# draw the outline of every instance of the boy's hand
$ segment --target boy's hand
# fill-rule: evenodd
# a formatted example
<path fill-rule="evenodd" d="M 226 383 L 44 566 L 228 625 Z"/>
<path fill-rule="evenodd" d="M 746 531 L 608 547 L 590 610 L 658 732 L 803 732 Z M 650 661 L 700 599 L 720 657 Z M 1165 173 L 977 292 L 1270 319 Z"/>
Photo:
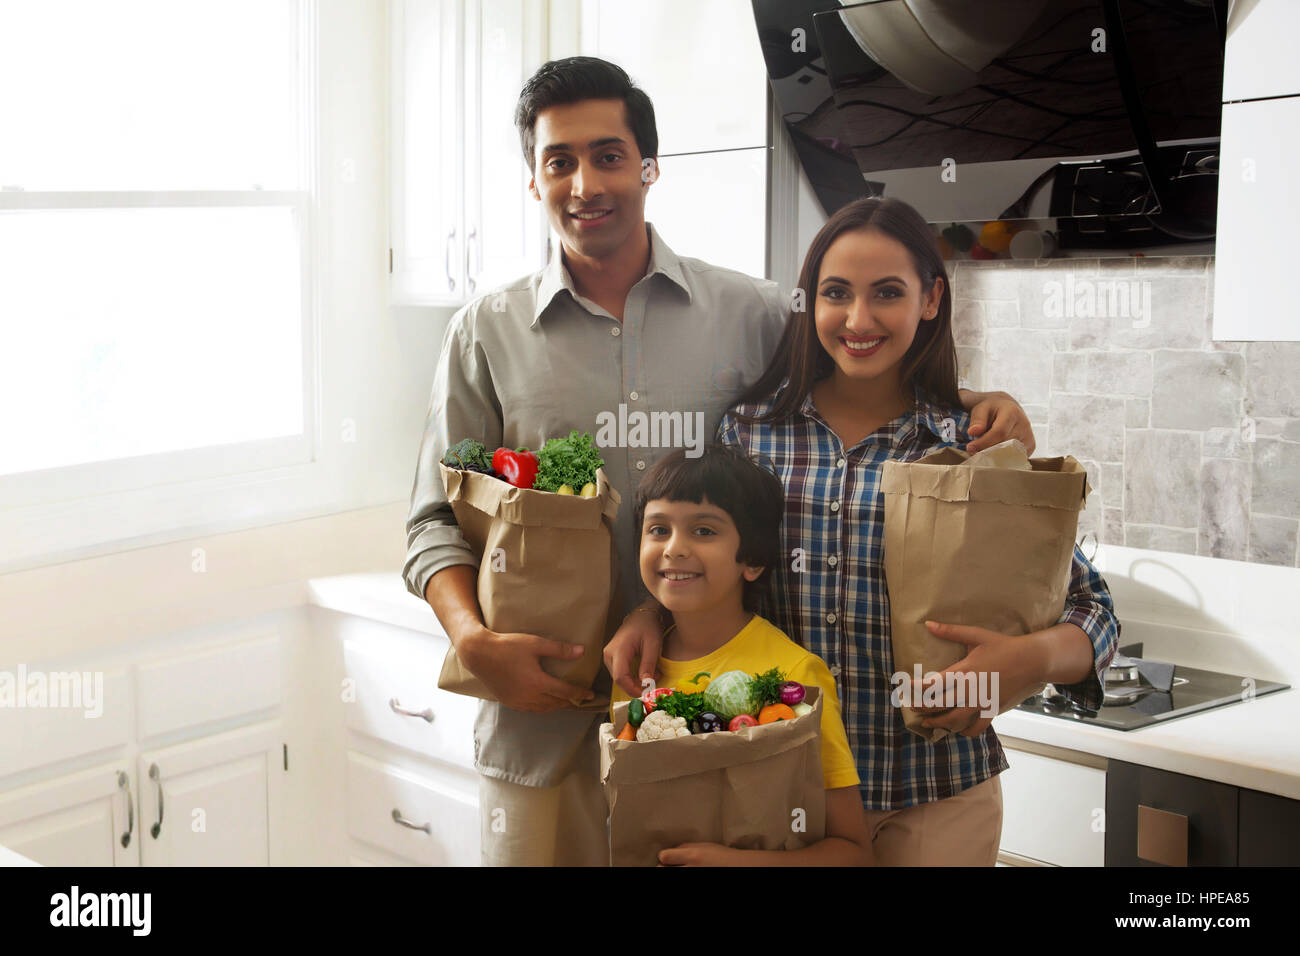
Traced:
<path fill-rule="evenodd" d="M 550 675 L 541 668 L 540 657 L 556 657 L 572 660 L 582 656 L 583 648 L 579 645 L 562 642 L 527 633 L 497 633 L 485 629 L 471 639 L 459 641 L 457 650 L 465 666 L 484 683 L 503 705 L 521 711 L 546 712 L 580 705 L 594 697 L 594 693 Z"/>
<path fill-rule="evenodd" d="M 657 664 L 662 649 L 663 633 L 656 615 L 642 612 L 630 614 L 604 648 L 603 659 L 612 679 L 633 699 L 642 694 L 642 679 L 647 677 L 658 680 L 659 674 Z M 640 661 L 639 675 L 634 676 L 631 672 L 633 660 Z"/>
<path fill-rule="evenodd" d="M 981 399 L 970 409 L 970 423 L 968 431 L 973 440 L 966 445 L 965 450 L 971 454 L 1016 437 L 1024 444 L 1028 455 L 1032 456 L 1036 446 L 1032 428 L 1026 413 L 1017 401 L 1005 392 L 977 393 Z"/>
<path fill-rule="evenodd" d="M 737 854 L 743 852 L 715 843 L 697 843 L 685 843 L 677 847 L 661 850 L 659 856 L 660 866 L 722 866 L 737 865 L 738 861 Z"/>

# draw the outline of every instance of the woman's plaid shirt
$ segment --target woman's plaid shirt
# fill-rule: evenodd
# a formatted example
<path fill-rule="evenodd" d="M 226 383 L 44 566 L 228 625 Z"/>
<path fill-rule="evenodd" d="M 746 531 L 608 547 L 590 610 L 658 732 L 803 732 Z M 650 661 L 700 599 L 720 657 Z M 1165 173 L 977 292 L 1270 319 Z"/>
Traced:
<path fill-rule="evenodd" d="M 884 501 L 881 491 L 882 464 L 888 460 L 913 461 L 939 447 L 967 444 L 969 415 L 962 410 L 943 408 L 918 391 L 914 408 L 846 450 L 807 395 L 798 411 L 785 422 L 751 426 L 737 420 L 735 412 L 751 415 L 766 412 L 776 400 L 737 406 L 722 417 L 717 440 L 770 460 L 787 491 L 782 540 L 786 560 L 773 576 L 773 595 L 759 611 L 801 644 L 824 659 L 838 682 L 844 721 L 859 770 L 864 807 L 870 810 L 897 809 L 950 797 L 1008 768 L 1006 757 L 992 726 L 976 738 L 952 734 L 933 744 L 906 730 L 899 710 L 890 704 L 893 667 L 888 599 L 883 563 Z M 1080 683 L 1056 688 L 1085 707 L 1099 708 L 1103 694 L 1100 676 L 1117 650 L 1119 627 L 1105 582 L 1075 546 L 1069 594 L 1060 621 L 1075 623 L 1090 637 L 1094 651 L 1095 671 Z"/>

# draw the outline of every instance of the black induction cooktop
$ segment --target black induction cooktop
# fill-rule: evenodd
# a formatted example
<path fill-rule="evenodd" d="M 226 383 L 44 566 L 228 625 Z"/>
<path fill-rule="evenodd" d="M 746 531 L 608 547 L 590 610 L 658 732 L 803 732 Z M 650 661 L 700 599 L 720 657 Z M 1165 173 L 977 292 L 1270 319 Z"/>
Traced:
<path fill-rule="evenodd" d="M 1152 725 L 1214 708 L 1247 702 L 1253 698 L 1289 688 L 1288 684 L 1148 660 L 1141 657 L 1142 645 L 1124 647 L 1107 670 L 1104 685 L 1106 702 L 1097 710 L 1089 710 L 1069 702 L 1049 684 L 1042 694 L 1031 697 L 1018 706 L 1017 710 L 1126 731 Z"/>

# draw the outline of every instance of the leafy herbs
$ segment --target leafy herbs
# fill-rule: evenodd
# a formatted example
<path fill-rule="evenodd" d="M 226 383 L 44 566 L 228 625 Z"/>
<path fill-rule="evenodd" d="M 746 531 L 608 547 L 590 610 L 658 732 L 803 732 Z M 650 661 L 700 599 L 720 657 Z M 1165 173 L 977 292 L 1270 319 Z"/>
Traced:
<path fill-rule="evenodd" d="M 774 668 L 753 677 L 751 685 L 751 694 L 760 702 L 759 707 L 781 702 L 781 691 L 784 678 L 779 669 Z"/>
<path fill-rule="evenodd" d="M 675 692 L 657 698 L 655 702 L 655 709 L 664 711 L 673 717 L 682 717 L 687 721 L 688 725 L 705 710 L 703 693 L 687 693 Z"/>
<path fill-rule="evenodd" d="M 595 481 L 596 471 L 605 464 L 594 446 L 590 434 L 571 431 L 567 438 L 553 438 L 548 440 L 538 452 L 539 467 L 533 487 L 539 490 L 555 492 L 564 484 L 575 490 Z"/>

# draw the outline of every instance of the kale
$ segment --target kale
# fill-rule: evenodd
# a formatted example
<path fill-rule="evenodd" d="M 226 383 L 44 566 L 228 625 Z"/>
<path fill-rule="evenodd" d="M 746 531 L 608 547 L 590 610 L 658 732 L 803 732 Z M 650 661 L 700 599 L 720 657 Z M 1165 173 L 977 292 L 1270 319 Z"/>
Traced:
<path fill-rule="evenodd" d="M 593 445 L 590 434 L 571 431 L 567 438 L 554 438 L 547 441 L 538 452 L 539 465 L 533 488 L 554 493 L 563 485 L 567 485 L 579 494 L 584 485 L 595 481 L 596 470 L 605 464 Z"/>

